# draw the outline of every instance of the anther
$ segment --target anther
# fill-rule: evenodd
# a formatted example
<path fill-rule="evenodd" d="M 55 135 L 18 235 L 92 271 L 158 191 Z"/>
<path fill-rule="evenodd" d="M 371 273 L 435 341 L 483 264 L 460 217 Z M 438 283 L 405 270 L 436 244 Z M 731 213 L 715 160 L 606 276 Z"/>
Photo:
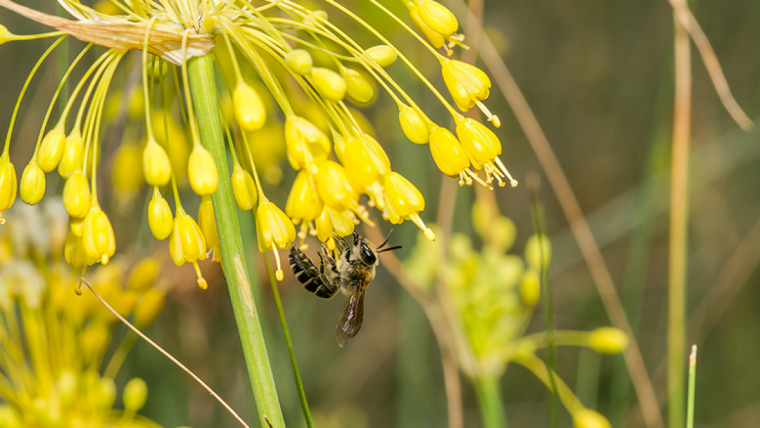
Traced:
<path fill-rule="evenodd" d="M 500 159 L 500 158 L 496 157 L 495 160 L 496 163 L 501 170 L 506 176 L 510 181 L 510 184 L 512 188 L 517 187 L 518 183 L 518 181 L 513 178 L 504 165 Z"/>
<path fill-rule="evenodd" d="M 499 128 L 501 124 L 500 120 L 497 115 L 492 114 L 485 104 L 482 101 L 478 100 L 475 103 L 482 112 L 487 118 L 488 121 L 492 123 L 494 127 Z"/>

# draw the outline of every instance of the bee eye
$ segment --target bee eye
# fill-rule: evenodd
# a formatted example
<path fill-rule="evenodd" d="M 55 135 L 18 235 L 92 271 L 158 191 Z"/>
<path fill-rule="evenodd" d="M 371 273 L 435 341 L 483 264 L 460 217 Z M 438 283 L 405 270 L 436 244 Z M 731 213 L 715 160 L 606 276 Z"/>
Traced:
<path fill-rule="evenodd" d="M 366 244 L 362 243 L 362 245 L 361 252 L 363 260 L 369 264 L 374 264 L 376 261 L 376 256 L 375 254 Z"/>

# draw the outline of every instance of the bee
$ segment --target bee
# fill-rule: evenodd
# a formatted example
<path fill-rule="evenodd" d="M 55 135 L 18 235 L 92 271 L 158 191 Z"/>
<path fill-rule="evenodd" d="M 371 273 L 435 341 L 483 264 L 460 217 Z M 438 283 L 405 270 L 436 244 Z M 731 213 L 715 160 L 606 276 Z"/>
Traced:
<path fill-rule="evenodd" d="M 323 244 L 319 252 L 320 264 L 319 270 L 306 255 L 294 245 L 289 252 L 289 261 L 291 269 L 298 280 L 310 292 L 321 298 L 328 299 L 336 295 L 339 290 L 348 298 L 335 331 L 338 344 L 341 348 L 352 338 L 356 336 L 362 326 L 364 311 L 364 297 L 366 288 L 374 278 L 379 261 L 377 254 L 401 248 L 401 246 L 382 248 L 388 243 L 393 231 L 391 231 L 384 242 L 378 247 L 358 235 L 357 231 L 353 231 L 353 245 L 349 245 L 344 238 L 336 236 L 336 244 L 339 255 L 336 261 L 332 251 Z"/>

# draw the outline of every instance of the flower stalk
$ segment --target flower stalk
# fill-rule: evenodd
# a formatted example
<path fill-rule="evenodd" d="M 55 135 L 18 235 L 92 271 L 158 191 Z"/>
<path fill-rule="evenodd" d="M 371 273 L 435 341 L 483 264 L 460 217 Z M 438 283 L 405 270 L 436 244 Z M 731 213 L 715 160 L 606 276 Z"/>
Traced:
<path fill-rule="evenodd" d="M 220 174 L 219 187 L 212 197 L 225 275 L 257 408 L 261 426 L 284 427 L 284 422 L 265 343 L 261 326 L 252 295 L 237 213 L 231 185 L 217 96 L 213 68 L 213 60 L 210 55 L 192 58 L 188 62 L 188 69 L 192 99 L 197 115 L 197 123 L 202 144 L 211 153 Z"/>
<path fill-rule="evenodd" d="M 475 380 L 475 387 L 484 428 L 503 428 L 507 427 L 507 422 L 503 406 L 503 402 L 499 384 L 499 376 L 484 376 Z"/>

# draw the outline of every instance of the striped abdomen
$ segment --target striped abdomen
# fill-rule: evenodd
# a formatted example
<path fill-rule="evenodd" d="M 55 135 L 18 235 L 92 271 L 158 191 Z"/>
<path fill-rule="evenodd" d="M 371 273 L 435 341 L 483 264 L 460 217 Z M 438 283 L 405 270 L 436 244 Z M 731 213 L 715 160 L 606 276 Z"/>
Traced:
<path fill-rule="evenodd" d="M 322 298 L 331 298 L 336 294 L 338 287 L 332 284 L 324 273 L 324 263 L 319 270 L 314 265 L 310 259 L 299 249 L 295 246 L 290 248 L 289 257 L 289 261 L 291 269 L 299 282 L 302 283 L 307 290 Z"/>

